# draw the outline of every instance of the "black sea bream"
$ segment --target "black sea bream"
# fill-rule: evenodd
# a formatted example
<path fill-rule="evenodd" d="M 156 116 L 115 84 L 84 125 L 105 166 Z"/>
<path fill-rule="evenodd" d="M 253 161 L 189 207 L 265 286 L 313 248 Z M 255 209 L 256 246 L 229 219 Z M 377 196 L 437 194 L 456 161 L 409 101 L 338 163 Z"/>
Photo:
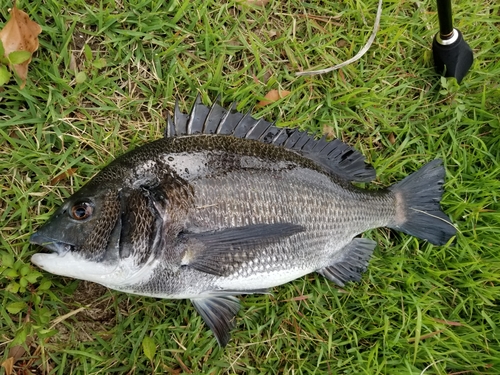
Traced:
<path fill-rule="evenodd" d="M 95 282 L 119 291 L 158 298 L 190 299 L 222 346 L 227 344 L 240 305 L 235 295 L 263 292 L 312 272 L 317 272 L 340 286 L 347 282 L 359 280 L 376 245 L 373 240 L 356 237 L 362 232 L 379 227 L 388 227 L 413 235 L 437 245 L 445 244 L 455 233 L 455 229 L 439 207 L 445 173 L 441 160 L 434 160 L 409 177 L 385 190 L 364 190 L 353 186 L 350 182 L 368 182 L 375 178 L 375 170 L 365 163 L 361 154 L 340 141 L 316 140 L 304 132 L 278 128 L 269 123 L 217 105 L 205 107 L 198 98 L 189 115 L 182 114 L 176 106 L 173 122 L 169 117 L 165 137 L 124 154 L 111 163 L 64 203 L 31 238 L 32 243 L 41 245 L 52 252 L 33 254 L 32 262 L 48 272 Z"/>

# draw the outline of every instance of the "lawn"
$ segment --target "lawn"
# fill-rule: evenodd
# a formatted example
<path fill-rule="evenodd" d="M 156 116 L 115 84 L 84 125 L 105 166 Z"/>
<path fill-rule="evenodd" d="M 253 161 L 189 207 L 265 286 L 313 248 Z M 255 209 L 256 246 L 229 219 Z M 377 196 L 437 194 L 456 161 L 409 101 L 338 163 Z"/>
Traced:
<path fill-rule="evenodd" d="M 22 90 L 14 80 L 0 90 L 0 291 L 0 354 L 5 367 L 13 356 L 15 374 L 299 374 L 500 374 L 500 3 L 496 0 L 454 2 L 454 21 L 474 51 L 475 63 L 461 84 L 435 75 L 430 47 L 438 28 L 435 1 L 384 1 L 380 30 L 367 55 L 342 70 L 319 76 L 296 77 L 297 71 L 326 68 L 353 57 L 364 44 L 372 30 L 377 1 L 271 1 L 261 8 L 229 2 L 178 0 L 82 1 L 22 0 L 17 5 L 41 25 L 40 46 L 30 65 L 27 86 Z M 158 300 L 111 291 L 98 285 L 44 273 L 29 263 L 31 255 L 40 250 L 28 243 L 29 235 L 45 222 L 60 203 L 88 181 L 103 166 L 127 150 L 163 136 L 166 114 L 172 113 L 176 99 L 186 112 L 199 94 L 206 105 L 219 96 L 226 105 L 236 101 L 239 109 L 284 126 L 340 138 L 362 152 L 378 172 L 371 189 L 389 186 L 435 158 L 443 158 L 447 171 L 442 207 L 459 230 L 454 242 L 440 247 L 382 228 L 364 234 L 379 243 L 363 281 L 340 288 L 315 273 L 274 289 L 272 295 L 245 295 L 230 345 L 221 348 L 188 301 Z M 290 95 L 265 107 L 253 108 L 272 89 L 291 91 Z M 0 27 L 6 21 L 11 3 L 0 1 Z"/>

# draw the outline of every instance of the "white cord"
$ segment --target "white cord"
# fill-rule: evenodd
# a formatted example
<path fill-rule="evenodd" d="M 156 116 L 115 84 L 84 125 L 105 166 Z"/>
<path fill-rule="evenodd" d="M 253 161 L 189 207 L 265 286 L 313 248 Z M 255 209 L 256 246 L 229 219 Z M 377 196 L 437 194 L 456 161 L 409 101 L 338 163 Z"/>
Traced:
<path fill-rule="evenodd" d="M 352 58 L 332 67 L 324 69 L 312 71 L 308 71 L 298 72 L 294 73 L 298 76 L 309 76 L 322 74 L 337 70 L 354 62 L 361 58 L 368 50 L 373 42 L 377 33 L 379 27 L 382 10 L 382 0 L 379 0 L 373 31 L 364 47 Z"/>

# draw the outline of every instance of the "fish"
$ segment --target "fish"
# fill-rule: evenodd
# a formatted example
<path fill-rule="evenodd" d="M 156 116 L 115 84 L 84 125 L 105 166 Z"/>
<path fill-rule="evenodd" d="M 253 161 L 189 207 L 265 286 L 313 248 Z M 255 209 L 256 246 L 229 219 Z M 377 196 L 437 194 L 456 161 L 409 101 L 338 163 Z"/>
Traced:
<path fill-rule="evenodd" d="M 115 159 L 61 205 L 53 214 L 30 238 L 30 243 L 42 246 L 45 250 L 32 255 L 31 262 L 49 273 L 98 283 L 118 291 L 144 296 L 168 299 L 189 299 L 222 347 L 228 344 L 240 307 L 239 294 L 268 293 L 270 289 L 315 272 L 341 287 L 350 282 L 360 281 L 377 244 L 374 240 L 360 236 L 363 232 L 380 227 L 392 228 L 436 245 L 446 245 L 456 233 L 456 229 L 441 208 L 445 171 L 442 160 L 435 159 L 400 181 L 384 189 L 362 189 L 353 183 L 373 181 L 377 177 L 374 169 L 360 152 L 338 139 L 316 138 L 303 131 L 278 127 L 273 123 L 239 112 L 234 104 L 227 108 L 217 101 L 211 106 L 204 105 L 198 96 L 189 114 L 181 112 L 177 102 L 172 116 L 168 115 L 164 137 L 133 149 Z"/>

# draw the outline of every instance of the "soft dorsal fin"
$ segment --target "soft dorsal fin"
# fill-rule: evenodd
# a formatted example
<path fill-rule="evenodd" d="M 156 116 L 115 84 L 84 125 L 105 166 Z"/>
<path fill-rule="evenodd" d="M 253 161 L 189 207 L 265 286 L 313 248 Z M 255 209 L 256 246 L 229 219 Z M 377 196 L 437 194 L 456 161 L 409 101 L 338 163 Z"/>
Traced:
<path fill-rule="evenodd" d="M 372 181 L 376 177 L 374 168 L 365 162 L 365 158 L 362 154 L 338 139 L 327 141 L 324 137 L 318 140 L 303 131 L 291 129 L 279 128 L 263 119 L 255 119 L 248 113 L 244 114 L 236 110 L 236 106 L 234 102 L 228 110 L 221 106 L 218 98 L 210 108 L 204 105 L 198 95 L 189 114 L 182 114 L 176 101 L 173 120 L 168 114 L 165 137 L 170 137 L 201 134 L 210 134 L 231 135 L 239 138 L 250 139 L 287 148 L 300 154 L 316 163 L 327 171 L 349 181 L 364 182 Z"/>

